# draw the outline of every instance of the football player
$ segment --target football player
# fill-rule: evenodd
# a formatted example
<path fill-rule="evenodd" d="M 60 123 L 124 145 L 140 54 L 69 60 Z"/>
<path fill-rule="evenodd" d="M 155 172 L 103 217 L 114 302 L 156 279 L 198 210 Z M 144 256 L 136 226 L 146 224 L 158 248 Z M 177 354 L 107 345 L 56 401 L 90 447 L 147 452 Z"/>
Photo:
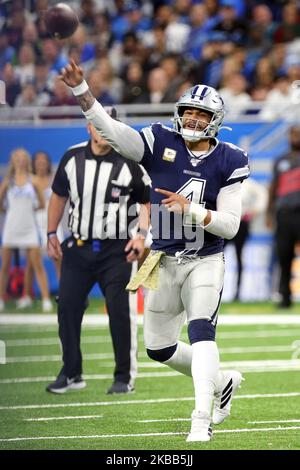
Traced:
<path fill-rule="evenodd" d="M 187 90 L 175 105 L 174 128 L 169 128 L 157 123 L 138 131 L 109 117 L 100 103 L 96 101 L 83 77 L 82 69 L 73 62 L 62 70 L 61 77 L 76 97 L 87 119 L 92 122 L 99 133 L 122 155 L 143 165 L 152 179 L 151 210 L 151 221 L 153 230 L 152 257 L 157 255 L 158 283 L 156 290 L 149 290 L 145 303 L 144 324 L 145 345 L 150 358 L 163 363 L 193 378 L 195 393 L 195 408 L 192 414 L 191 429 L 186 441 L 209 441 L 212 435 L 211 423 L 220 424 L 230 413 L 232 397 L 242 380 L 241 373 L 234 371 L 220 371 L 218 350 L 215 340 L 216 327 L 223 286 L 224 271 L 223 238 L 232 239 L 238 231 L 241 214 L 241 182 L 249 176 L 247 152 L 231 144 L 216 139 L 224 117 L 224 102 L 214 88 L 203 85 L 197 85 Z M 189 345 L 179 341 L 180 332 L 186 316 L 188 325 Z"/>

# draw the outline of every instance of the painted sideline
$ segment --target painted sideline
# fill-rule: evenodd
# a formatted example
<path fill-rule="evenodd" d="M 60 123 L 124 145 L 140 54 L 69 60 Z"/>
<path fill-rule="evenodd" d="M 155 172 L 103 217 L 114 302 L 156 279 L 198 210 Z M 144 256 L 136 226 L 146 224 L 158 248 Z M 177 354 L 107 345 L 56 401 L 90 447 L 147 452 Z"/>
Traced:
<path fill-rule="evenodd" d="M 278 314 L 265 314 L 259 315 L 253 314 L 242 314 L 238 315 L 234 314 L 220 314 L 218 322 L 219 325 L 245 325 L 268 324 L 295 324 L 300 325 L 300 315 L 294 315 L 290 314 L 286 315 Z M 57 325 L 57 318 L 56 314 L 1 314 L 0 319 L 0 325 Z M 104 326 L 108 326 L 108 316 L 104 314 L 88 314 L 83 317 L 83 325 L 96 326 L 94 325 Z M 142 326 L 143 320 L 143 315 L 138 315 L 138 324 Z"/>
<path fill-rule="evenodd" d="M 55 436 L 33 437 L 2 438 L 1 437 L 0 442 L 12 442 L 34 440 L 48 440 L 89 439 L 96 439 L 119 438 L 148 437 L 158 437 L 180 435 L 186 435 L 188 432 L 166 432 L 164 433 L 148 433 L 116 434 L 93 435 L 67 436 Z M 212 433 L 217 434 L 238 433 L 265 432 L 279 431 L 283 432 L 293 430 L 299 430 L 300 426 L 286 427 L 280 427 L 260 428 L 229 429 L 221 430 L 217 430 Z"/>
<path fill-rule="evenodd" d="M 151 404 L 166 403 L 188 401 L 194 401 L 196 397 L 172 397 L 168 398 L 149 399 L 141 400 L 131 400 L 113 401 L 91 402 L 58 403 L 49 404 L 29 405 L 1 406 L 0 405 L 0 410 L 39 409 L 43 409 L 71 407 L 83 407 L 106 406 L 126 405 L 147 404 Z M 270 398 L 287 398 L 298 397 L 300 396 L 300 392 L 291 392 L 287 393 L 282 393 L 252 394 L 238 395 L 233 397 L 233 399 L 252 399 L 263 398 L 261 399 Z"/>

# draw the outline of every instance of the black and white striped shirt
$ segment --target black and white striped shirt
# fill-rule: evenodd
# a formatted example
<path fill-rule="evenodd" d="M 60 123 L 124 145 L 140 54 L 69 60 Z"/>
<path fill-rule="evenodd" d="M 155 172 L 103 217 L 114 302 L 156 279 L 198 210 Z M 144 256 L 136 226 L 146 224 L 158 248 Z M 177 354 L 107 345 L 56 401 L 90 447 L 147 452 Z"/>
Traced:
<path fill-rule="evenodd" d="M 137 220 L 138 204 L 144 204 L 150 201 L 150 179 L 143 167 L 135 162 L 124 158 L 113 149 L 104 156 L 96 156 L 92 153 L 90 140 L 77 145 L 68 149 L 61 160 L 53 181 L 52 190 L 57 195 L 70 198 L 69 221 L 69 228 L 74 237 L 82 240 L 103 239 L 129 239 L 128 228 L 132 228 Z"/>

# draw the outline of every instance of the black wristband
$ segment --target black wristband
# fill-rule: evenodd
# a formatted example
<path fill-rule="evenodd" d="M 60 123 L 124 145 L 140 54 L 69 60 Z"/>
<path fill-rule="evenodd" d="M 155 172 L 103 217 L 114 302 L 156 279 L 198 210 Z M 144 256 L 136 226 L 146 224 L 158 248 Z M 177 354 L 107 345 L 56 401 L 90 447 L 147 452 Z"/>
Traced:
<path fill-rule="evenodd" d="M 55 235 L 56 237 L 57 232 L 55 231 L 49 231 L 51 232 L 47 232 L 47 237 L 48 239 L 52 237 L 51 236 Z"/>

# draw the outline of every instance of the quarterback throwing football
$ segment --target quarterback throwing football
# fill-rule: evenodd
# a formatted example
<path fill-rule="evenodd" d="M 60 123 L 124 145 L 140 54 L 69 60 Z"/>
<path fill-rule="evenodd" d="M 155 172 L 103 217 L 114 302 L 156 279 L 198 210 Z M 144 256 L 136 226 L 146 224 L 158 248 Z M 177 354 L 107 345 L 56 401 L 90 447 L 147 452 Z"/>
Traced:
<path fill-rule="evenodd" d="M 191 429 L 186 441 L 209 441 L 212 435 L 211 424 L 220 424 L 230 413 L 232 397 L 242 380 L 241 373 L 234 371 L 220 371 L 218 350 L 215 340 L 215 332 L 223 285 L 224 271 L 223 240 L 233 238 L 238 231 L 241 214 L 241 182 L 249 176 L 248 155 L 241 149 L 231 144 L 219 141 L 216 137 L 221 127 L 224 116 L 224 102 L 214 88 L 203 85 L 197 85 L 187 90 L 175 104 L 174 128 L 170 129 L 158 123 L 137 131 L 123 123 L 113 120 L 91 94 L 80 67 L 72 61 L 62 72 L 61 77 L 76 96 L 86 118 L 91 121 L 97 130 L 120 154 L 143 165 L 152 179 L 151 204 L 151 221 L 153 233 L 152 251 L 145 263 L 145 272 L 148 264 L 153 283 L 146 296 L 144 320 L 144 339 L 149 357 L 193 378 L 195 394 L 195 408 L 192 414 Z M 179 341 L 180 333 L 186 317 L 188 325 L 189 344 Z"/>

